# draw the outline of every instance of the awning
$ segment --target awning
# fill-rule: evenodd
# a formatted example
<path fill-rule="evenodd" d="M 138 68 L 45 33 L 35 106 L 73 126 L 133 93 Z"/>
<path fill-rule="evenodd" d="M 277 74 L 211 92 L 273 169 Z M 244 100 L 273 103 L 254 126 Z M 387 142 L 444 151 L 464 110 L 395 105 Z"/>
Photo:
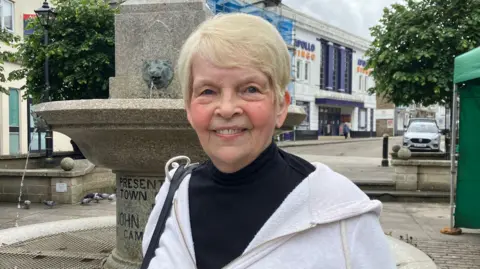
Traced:
<path fill-rule="evenodd" d="M 355 107 L 364 108 L 364 104 L 363 102 L 359 102 L 344 100 L 340 100 L 328 98 L 316 98 L 315 100 L 315 104 L 320 105 L 333 105 L 340 106 Z"/>
<path fill-rule="evenodd" d="M 459 56 L 455 58 L 454 77 L 454 83 L 460 83 L 475 79 L 480 78 L 480 47 L 470 51 Z"/>

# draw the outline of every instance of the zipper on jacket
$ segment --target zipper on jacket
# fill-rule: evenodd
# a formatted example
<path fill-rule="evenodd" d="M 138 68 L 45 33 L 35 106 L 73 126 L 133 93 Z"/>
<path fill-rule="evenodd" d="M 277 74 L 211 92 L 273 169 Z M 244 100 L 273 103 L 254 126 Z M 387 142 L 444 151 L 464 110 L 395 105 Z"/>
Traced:
<path fill-rule="evenodd" d="M 222 269 L 226 269 L 233 265 L 236 262 L 241 259 L 245 259 L 248 260 L 247 258 L 253 254 L 259 249 L 270 243 L 274 242 L 275 241 L 281 241 L 279 240 L 286 238 L 284 237 L 289 237 L 288 239 L 299 233 L 303 232 L 317 226 L 317 224 L 313 223 L 310 226 L 301 230 L 297 231 L 272 239 L 268 241 L 264 242 L 256 247 L 247 252 L 240 256 L 235 259 L 223 267 L 222 268 Z"/>
<path fill-rule="evenodd" d="M 194 268 L 197 268 L 195 261 L 186 241 L 184 233 L 178 216 L 177 207 L 177 199 L 174 199 L 174 211 L 176 220 L 183 240 L 184 246 L 189 254 L 190 260 L 191 261 Z"/>

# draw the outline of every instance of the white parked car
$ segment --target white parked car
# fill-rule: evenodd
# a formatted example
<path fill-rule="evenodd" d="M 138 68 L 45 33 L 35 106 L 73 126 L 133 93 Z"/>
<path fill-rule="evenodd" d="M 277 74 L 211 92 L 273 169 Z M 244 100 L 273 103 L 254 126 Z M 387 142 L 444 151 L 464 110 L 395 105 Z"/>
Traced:
<path fill-rule="evenodd" d="M 410 123 L 407 130 L 404 134 L 403 139 L 403 146 L 408 147 L 412 151 L 440 151 L 441 137 L 441 132 L 435 122 L 419 121 L 415 121 Z"/>

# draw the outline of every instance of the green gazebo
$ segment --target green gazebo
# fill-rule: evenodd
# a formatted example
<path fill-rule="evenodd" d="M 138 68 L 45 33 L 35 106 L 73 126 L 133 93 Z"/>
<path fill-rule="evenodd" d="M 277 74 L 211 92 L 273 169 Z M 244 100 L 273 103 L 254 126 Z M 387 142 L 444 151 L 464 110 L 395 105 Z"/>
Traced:
<path fill-rule="evenodd" d="M 454 78 L 454 101 L 453 110 L 454 120 L 459 114 L 459 121 L 458 125 L 452 119 L 452 138 L 456 133 L 456 129 L 459 128 L 459 154 L 457 166 L 455 170 L 455 158 L 452 158 L 452 205 L 451 228 L 463 228 L 480 229 L 480 47 L 455 58 Z M 455 143 L 456 139 L 452 139 L 452 149 L 455 149 Z M 452 150 L 452 157 L 455 157 L 455 150 Z M 460 100 L 459 107 L 457 105 L 458 95 Z"/>

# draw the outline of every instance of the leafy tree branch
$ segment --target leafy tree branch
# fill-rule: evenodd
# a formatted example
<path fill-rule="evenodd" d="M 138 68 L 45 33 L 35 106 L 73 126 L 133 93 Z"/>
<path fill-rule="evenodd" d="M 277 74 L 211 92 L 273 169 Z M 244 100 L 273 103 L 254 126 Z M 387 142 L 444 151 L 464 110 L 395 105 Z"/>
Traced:
<path fill-rule="evenodd" d="M 375 87 L 368 90 L 372 93 L 376 93 L 382 96 L 398 105 L 408 105 L 413 103 L 422 104 L 426 106 L 438 103 L 443 104 L 450 103 L 453 84 L 454 58 L 459 55 L 475 48 L 480 45 L 480 1 L 476 0 L 406 0 L 404 4 L 396 4 L 384 9 L 384 13 L 378 25 L 371 28 L 371 33 L 374 39 L 370 48 L 366 54 L 369 59 L 367 68 L 373 68 L 372 74 L 376 83 Z"/>
<path fill-rule="evenodd" d="M 115 39 L 114 30 L 114 19 L 117 9 L 112 7 L 104 0 L 57 0 L 53 2 L 57 15 L 56 19 L 49 29 L 49 46 L 44 46 L 44 31 L 37 19 L 32 19 L 29 24 L 29 29 L 34 29 L 33 34 L 27 37 L 24 42 L 18 46 L 18 54 L 24 68 L 10 74 L 12 79 L 19 79 L 26 78 L 26 84 L 27 94 L 32 96 L 35 103 L 39 102 L 45 88 L 44 65 L 46 54 L 49 59 L 50 96 L 51 100 L 60 100 L 108 98 L 108 92 L 109 78 L 114 76 L 114 43 Z"/>

